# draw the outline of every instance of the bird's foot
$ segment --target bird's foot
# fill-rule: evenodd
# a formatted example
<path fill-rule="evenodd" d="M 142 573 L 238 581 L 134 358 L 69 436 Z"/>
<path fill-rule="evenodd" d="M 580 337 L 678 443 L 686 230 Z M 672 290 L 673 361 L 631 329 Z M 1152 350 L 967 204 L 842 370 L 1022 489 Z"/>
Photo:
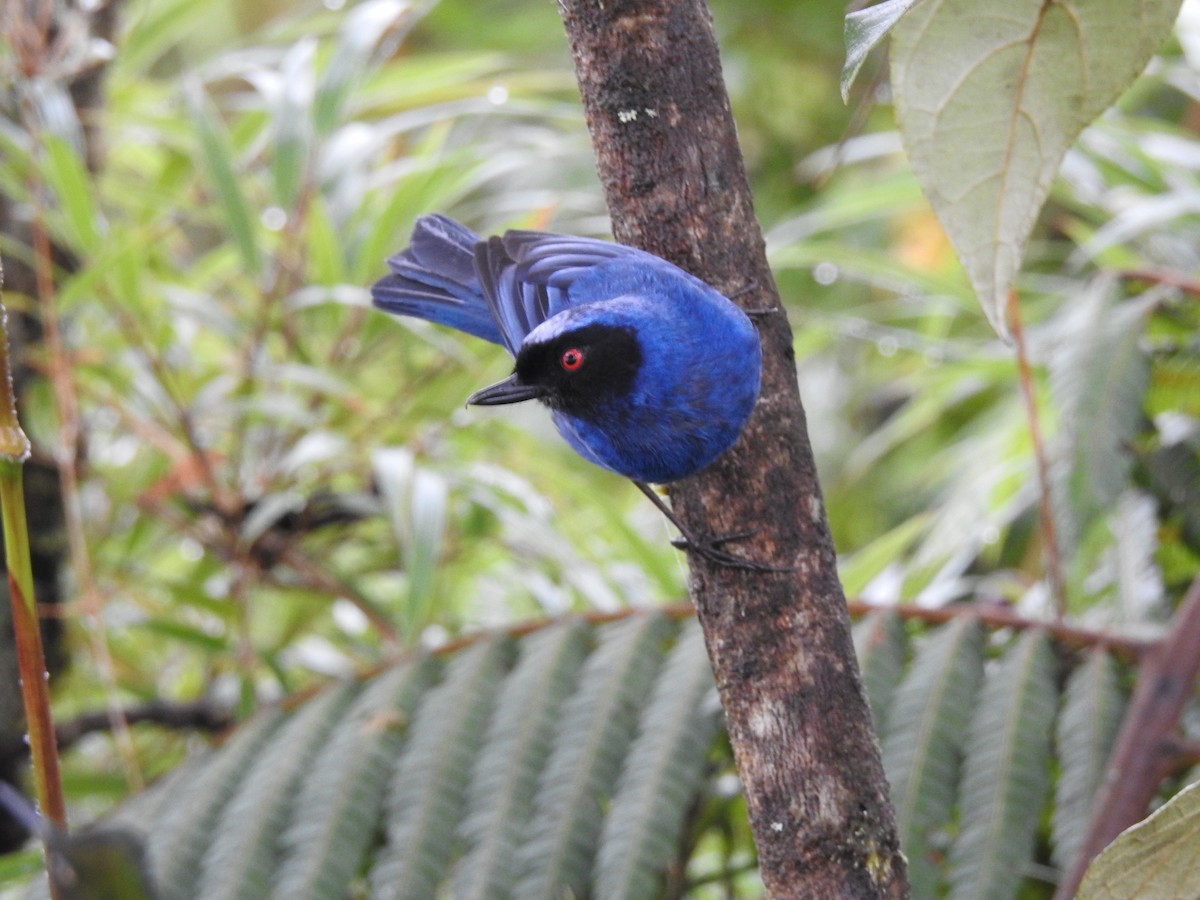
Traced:
<path fill-rule="evenodd" d="M 671 541 L 672 545 L 678 549 L 695 553 L 713 564 L 730 568 L 759 572 L 785 572 L 792 571 L 794 567 L 784 566 L 776 566 L 740 557 L 721 548 L 723 544 L 748 538 L 757 533 L 758 529 L 713 536 L 699 536 L 685 531 L 682 536 Z"/>
<path fill-rule="evenodd" d="M 784 572 L 793 571 L 793 567 L 781 567 L 746 559 L 720 548 L 723 544 L 748 538 L 757 533 L 758 529 L 713 536 L 699 536 L 690 531 L 647 483 L 635 481 L 635 485 L 668 519 L 681 533 L 681 537 L 673 540 L 672 545 L 679 549 L 695 553 L 715 565 L 756 572 Z"/>

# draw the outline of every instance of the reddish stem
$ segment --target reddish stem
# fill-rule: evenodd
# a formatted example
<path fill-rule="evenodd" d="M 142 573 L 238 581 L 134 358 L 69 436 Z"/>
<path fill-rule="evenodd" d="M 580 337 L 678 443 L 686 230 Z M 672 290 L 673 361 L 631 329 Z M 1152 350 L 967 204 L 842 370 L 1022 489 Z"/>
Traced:
<path fill-rule="evenodd" d="M 1008 320 L 1015 347 L 1021 391 L 1027 416 L 1035 459 L 1040 493 L 1040 527 L 1043 543 L 1046 567 L 1057 616 L 1061 622 L 1066 613 L 1066 595 L 1061 556 L 1053 516 L 1047 458 L 1039 421 L 1032 370 L 1027 355 L 1015 290 L 1009 292 L 1007 306 Z"/>

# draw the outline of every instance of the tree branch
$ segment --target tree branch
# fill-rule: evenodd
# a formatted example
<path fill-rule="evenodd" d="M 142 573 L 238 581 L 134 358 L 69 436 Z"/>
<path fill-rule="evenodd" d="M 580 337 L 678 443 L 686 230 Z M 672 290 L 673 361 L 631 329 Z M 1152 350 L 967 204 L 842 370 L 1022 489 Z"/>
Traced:
<path fill-rule="evenodd" d="M 187 703 L 171 703 L 166 701 L 154 700 L 141 705 L 122 708 L 119 715 L 130 726 L 143 723 L 156 725 L 173 730 L 219 732 L 234 724 L 235 718 L 231 709 L 204 700 Z M 69 720 L 59 723 L 56 729 L 56 736 L 60 750 L 66 750 L 88 734 L 112 730 L 112 717 L 108 710 L 97 710 L 83 713 Z"/>
<path fill-rule="evenodd" d="M 1139 678 L 1101 786 L 1092 803 L 1089 830 L 1077 858 L 1055 893 L 1055 898 L 1073 898 L 1089 864 L 1121 831 L 1143 819 L 1164 778 L 1178 762 L 1181 748 L 1177 735 L 1180 717 L 1186 703 L 1193 695 L 1200 668 L 1200 577 L 1195 578 L 1175 615 L 1168 635 L 1148 655 L 1139 670 Z"/>
<path fill-rule="evenodd" d="M 906 897 L 905 874 L 880 758 L 851 643 L 849 623 L 798 391 L 791 331 L 767 263 L 723 82 L 710 16 L 702 0 L 559 0 L 616 237 L 677 263 L 750 308 L 771 311 L 757 318 L 764 354 L 762 395 L 755 414 L 738 444 L 712 467 L 670 488 L 677 515 L 699 533 L 755 532 L 738 552 L 791 570 L 766 574 L 716 567 L 691 554 L 691 594 L 704 630 L 749 811 L 764 882 L 772 897 Z"/>

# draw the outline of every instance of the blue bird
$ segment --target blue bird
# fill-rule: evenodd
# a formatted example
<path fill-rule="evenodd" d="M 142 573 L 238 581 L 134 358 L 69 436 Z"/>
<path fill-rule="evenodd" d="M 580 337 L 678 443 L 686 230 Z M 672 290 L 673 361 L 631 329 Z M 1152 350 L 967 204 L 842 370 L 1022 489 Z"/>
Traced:
<path fill-rule="evenodd" d="M 648 485 L 675 481 L 704 469 L 737 440 L 758 398 L 761 372 L 761 351 L 756 329 L 745 313 L 713 288 L 675 266 L 642 250 L 598 240 L 530 231 L 511 231 L 485 239 L 443 215 L 428 215 L 417 220 L 409 247 L 387 260 L 391 273 L 372 286 L 373 303 L 382 310 L 445 325 L 505 347 L 516 359 L 511 377 L 471 394 L 466 403 L 487 406 L 537 399 L 550 408 L 557 431 L 585 459 L 632 480 L 684 534 L 676 543 L 721 564 L 758 569 L 764 568 L 718 548 L 721 543 L 747 535 L 702 538 L 688 532 Z"/>

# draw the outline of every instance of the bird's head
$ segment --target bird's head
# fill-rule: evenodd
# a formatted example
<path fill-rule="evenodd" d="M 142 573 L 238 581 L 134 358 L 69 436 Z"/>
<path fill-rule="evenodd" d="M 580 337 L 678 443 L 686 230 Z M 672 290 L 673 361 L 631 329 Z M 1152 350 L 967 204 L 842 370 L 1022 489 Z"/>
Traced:
<path fill-rule="evenodd" d="M 588 418 L 589 412 L 628 395 L 643 361 L 642 350 L 634 329 L 631 325 L 589 321 L 581 317 L 563 314 L 542 324 L 527 337 L 518 353 L 513 374 L 509 378 L 478 391 L 466 403 L 476 405 L 498 405 L 538 398 L 551 408 L 581 418 Z"/>

